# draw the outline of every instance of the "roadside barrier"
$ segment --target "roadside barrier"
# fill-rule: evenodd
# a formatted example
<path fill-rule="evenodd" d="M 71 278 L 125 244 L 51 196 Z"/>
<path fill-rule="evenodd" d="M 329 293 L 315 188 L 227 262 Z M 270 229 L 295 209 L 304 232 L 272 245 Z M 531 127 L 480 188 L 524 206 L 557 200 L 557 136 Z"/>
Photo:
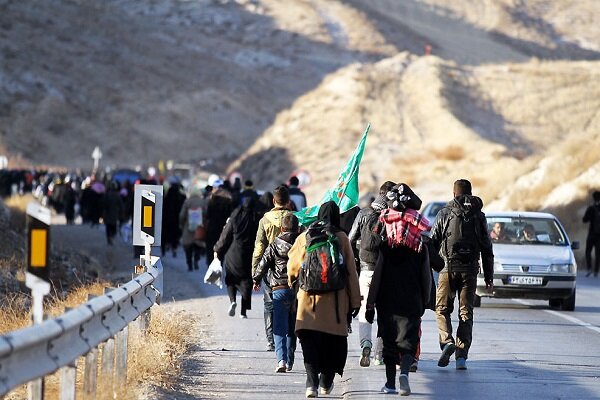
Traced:
<path fill-rule="evenodd" d="M 85 304 L 67 311 L 62 315 L 39 324 L 0 336 L 0 397 L 20 385 L 43 377 L 61 369 L 60 399 L 75 399 L 76 361 L 80 356 L 86 356 L 83 387 L 84 398 L 95 398 L 98 367 L 98 346 L 103 344 L 101 367 L 101 377 L 115 387 L 124 383 L 127 378 L 127 348 L 128 324 L 137 319 L 142 332 L 146 330 L 149 319 L 149 310 L 155 303 L 159 304 L 162 291 L 163 271 L 162 263 L 158 257 L 153 257 L 143 273 L 135 274 L 132 280 L 120 287 L 106 290 L 104 295 L 90 298 Z"/>

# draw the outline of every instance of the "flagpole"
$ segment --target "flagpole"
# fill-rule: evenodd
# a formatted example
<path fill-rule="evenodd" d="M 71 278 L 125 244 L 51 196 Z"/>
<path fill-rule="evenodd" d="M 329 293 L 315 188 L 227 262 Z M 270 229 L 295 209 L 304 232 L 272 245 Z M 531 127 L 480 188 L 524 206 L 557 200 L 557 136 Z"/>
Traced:
<path fill-rule="evenodd" d="M 371 124 L 369 122 L 362 136 L 365 137 L 365 142 L 366 140 L 365 134 L 366 135 L 367 135 L 370 129 Z M 342 199 L 345 195 L 346 191 L 348 187 L 348 185 L 344 185 L 344 187 L 342 193 Z M 360 163 L 358 163 L 357 168 L 360 168 Z M 360 141 L 359 144 L 357 147 L 360 146 Z M 353 175 L 355 174 L 350 174 Z M 361 141 L 362 143 L 362 140 Z M 366 146 L 366 143 L 365 144 Z M 341 199 L 340 200 L 341 202 Z"/>

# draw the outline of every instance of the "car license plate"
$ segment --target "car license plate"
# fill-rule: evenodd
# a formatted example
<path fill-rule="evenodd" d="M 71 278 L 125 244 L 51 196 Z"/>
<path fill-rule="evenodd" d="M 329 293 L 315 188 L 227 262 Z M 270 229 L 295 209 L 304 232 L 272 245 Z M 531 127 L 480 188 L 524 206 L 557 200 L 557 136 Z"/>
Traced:
<path fill-rule="evenodd" d="M 525 276 L 509 276 L 508 279 L 508 283 L 510 284 L 527 285 L 542 285 L 543 283 L 543 278 L 541 277 Z"/>

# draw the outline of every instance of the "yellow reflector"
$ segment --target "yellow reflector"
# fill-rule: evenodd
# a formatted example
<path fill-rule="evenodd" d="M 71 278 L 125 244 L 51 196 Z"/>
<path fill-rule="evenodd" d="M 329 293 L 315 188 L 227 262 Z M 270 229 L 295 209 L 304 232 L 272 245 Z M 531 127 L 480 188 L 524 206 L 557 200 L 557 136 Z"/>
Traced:
<path fill-rule="evenodd" d="M 152 217 L 153 213 L 152 211 L 153 207 L 151 206 L 144 206 L 143 219 L 143 227 L 146 228 L 151 228 L 152 226 Z"/>
<path fill-rule="evenodd" d="M 46 267 L 47 233 L 47 229 L 31 229 L 31 246 L 30 251 L 31 267 Z"/>

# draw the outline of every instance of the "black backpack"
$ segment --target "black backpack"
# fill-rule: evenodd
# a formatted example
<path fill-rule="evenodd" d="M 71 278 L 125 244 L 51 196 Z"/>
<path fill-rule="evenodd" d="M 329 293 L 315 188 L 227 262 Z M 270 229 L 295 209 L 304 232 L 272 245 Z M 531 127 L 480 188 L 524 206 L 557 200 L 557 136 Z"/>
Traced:
<path fill-rule="evenodd" d="M 300 289 L 312 294 L 319 294 L 339 290 L 345 288 L 347 280 L 347 270 L 342 256 L 339 249 L 338 239 L 335 233 L 328 224 L 322 221 L 317 221 L 309 226 L 306 235 L 307 244 L 306 253 L 299 277 Z"/>
<path fill-rule="evenodd" d="M 446 230 L 446 257 L 449 266 L 456 265 L 464 266 L 471 265 L 479 260 L 480 250 L 478 232 L 476 227 L 480 219 L 480 215 L 479 211 L 451 208 Z"/>
<path fill-rule="evenodd" d="M 378 212 L 372 212 L 366 217 L 364 222 L 361 227 L 360 238 L 360 249 L 369 252 L 376 253 L 378 254 L 380 245 L 382 241 L 381 230 L 382 228 L 378 225 L 380 213 Z"/>

